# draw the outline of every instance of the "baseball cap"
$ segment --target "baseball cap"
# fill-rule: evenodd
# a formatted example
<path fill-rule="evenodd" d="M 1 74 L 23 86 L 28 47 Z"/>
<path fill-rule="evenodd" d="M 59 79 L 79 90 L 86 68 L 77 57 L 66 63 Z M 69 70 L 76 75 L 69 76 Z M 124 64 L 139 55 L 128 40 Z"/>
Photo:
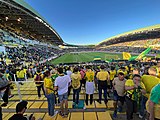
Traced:
<path fill-rule="evenodd" d="M 124 75 L 124 73 L 121 69 L 119 72 L 118 70 L 118 75 L 121 74 L 119 75 Z"/>

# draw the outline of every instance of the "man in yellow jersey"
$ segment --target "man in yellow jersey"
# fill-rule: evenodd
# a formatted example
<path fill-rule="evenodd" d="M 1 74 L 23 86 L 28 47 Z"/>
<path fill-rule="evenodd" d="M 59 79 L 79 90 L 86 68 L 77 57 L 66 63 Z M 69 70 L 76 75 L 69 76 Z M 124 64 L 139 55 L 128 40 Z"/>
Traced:
<path fill-rule="evenodd" d="M 55 97 L 53 83 L 51 77 L 50 71 L 46 71 L 44 74 L 44 83 L 45 95 L 47 99 L 48 103 L 48 112 L 49 116 L 53 117 L 59 112 L 54 110 L 55 102 Z"/>
<path fill-rule="evenodd" d="M 86 102 L 85 100 L 87 106 L 88 104 L 88 98 L 90 94 L 90 104 L 94 103 L 93 102 L 94 87 L 94 77 L 95 73 L 92 71 L 91 66 L 86 66 L 86 74 L 85 79 L 86 77 Z"/>
<path fill-rule="evenodd" d="M 112 66 L 111 65 L 111 70 L 109 71 L 110 75 L 109 73 L 110 77 L 110 88 L 112 91 L 113 87 L 112 82 L 113 81 L 116 74 L 116 71 L 114 67 Z"/>
<path fill-rule="evenodd" d="M 74 105 L 78 106 L 79 100 L 80 84 L 81 76 L 79 72 L 78 71 L 78 67 L 75 67 L 72 74 L 71 75 L 72 84 L 73 90 L 73 99 Z"/>
<path fill-rule="evenodd" d="M 25 72 L 22 67 L 19 71 L 18 70 L 16 74 L 17 74 L 18 81 L 24 81 L 25 79 Z M 19 82 L 22 86 L 24 84 L 20 82 Z"/>
<path fill-rule="evenodd" d="M 127 120 L 129 120 L 133 119 L 133 113 L 136 112 L 137 112 L 138 108 L 139 110 L 140 102 L 140 97 L 143 96 L 141 95 L 146 93 L 144 84 L 141 81 L 141 76 L 137 74 L 136 73 L 133 77 L 133 81 L 132 79 L 130 79 L 125 82 L 126 98 L 125 96 L 126 104 L 126 110 Z"/>
<path fill-rule="evenodd" d="M 157 70 L 155 66 L 153 66 L 149 68 L 148 71 L 149 75 L 143 75 L 141 78 L 142 81 L 145 86 L 146 90 L 146 94 L 142 96 L 141 107 L 140 113 L 139 117 L 142 118 L 144 117 L 145 111 L 144 113 L 145 109 L 145 106 L 148 99 L 151 91 L 153 87 L 159 83 L 160 79 L 156 76 L 157 74 Z"/>
<path fill-rule="evenodd" d="M 149 100 L 146 105 L 147 109 L 147 111 L 149 114 L 149 120 L 160 120 L 160 83 L 154 87 L 153 88 L 151 92 Z"/>
<path fill-rule="evenodd" d="M 107 98 L 107 85 L 109 81 L 110 77 L 107 71 L 103 70 L 105 69 L 105 66 L 103 65 L 101 65 L 100 68 L 101 69 L 100 72 L 98 72 L 96 76 L 98 80 L 98 84 L 99 98 L 98 102 L 101 104 L 102 96 L 102 89 L 104 92 L 104 101 L 107 106 L 108 99 Z"/>

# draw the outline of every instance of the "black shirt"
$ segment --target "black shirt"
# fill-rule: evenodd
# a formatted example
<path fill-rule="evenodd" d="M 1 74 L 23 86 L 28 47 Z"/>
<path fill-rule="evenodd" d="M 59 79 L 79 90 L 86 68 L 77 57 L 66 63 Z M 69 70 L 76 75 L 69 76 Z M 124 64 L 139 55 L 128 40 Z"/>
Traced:
<path fill-rule="evenodd" d="M 15 114 L 10 118 L 7 120 L 26 120 L 28 119 L 21 114 Z"/>

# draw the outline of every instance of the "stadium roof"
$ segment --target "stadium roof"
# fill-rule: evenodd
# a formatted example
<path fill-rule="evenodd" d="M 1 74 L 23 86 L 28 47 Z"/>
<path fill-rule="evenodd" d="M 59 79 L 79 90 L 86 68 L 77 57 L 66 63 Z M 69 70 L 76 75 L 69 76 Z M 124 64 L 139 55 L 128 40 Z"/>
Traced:
<path fill-rule="evenodd" d="M 142 40 L 149 39 L 160 38 L 160 24 L 158 24 L 156 25 L 147 27 L 131 31 L 120 34 L 106 39 L 98 44 L 97 46 L 101 46 L 106 45 L 104 46 L 120 43 L 130 41 Z"/>
<path fill-rule="evenodd" d="M 63 41 L 56 31 L 51 27 L 43 17 L 30 6 L 23 0 L 0 0 L 0 28 L 3 29 L 8 30 L 15 33 L 20 36 L 29 39 L 33 39 L 44 42 L 48 42 L 52 44 L 59 45 L 63 45 Z"/>

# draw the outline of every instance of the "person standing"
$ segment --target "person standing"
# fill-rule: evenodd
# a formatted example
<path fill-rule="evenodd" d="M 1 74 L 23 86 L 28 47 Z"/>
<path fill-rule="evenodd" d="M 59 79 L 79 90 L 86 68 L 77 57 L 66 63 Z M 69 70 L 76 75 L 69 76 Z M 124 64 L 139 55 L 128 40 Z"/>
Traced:
<path fill-rule="evenodd" d="M 73 90 L 73 101 L 74 103 L 73 104 L 77 106 L 78 106 L 79 100 L 80 86 L 81 75 L 80 74 L 78 71 L 78 67 L 75 67 L 72 74 L 71 75 L 72 84 Z"/>
<path fill-rule="evenodd" d="M 154 87 L 151 92 L 150 97 L 147 103 L 146 104 L 147 111 L 149 114 L 149 120 L 160 120 L 160 83 Z"/>
<path fill-rule="evenodd" d="M 109 71 L 110 75 L 110 88 L 112 92 L 113 88 L 113 84 L 112 83 L 114 79 L 116 74 L 116 70 L 115 70 L 114 66 L 111 66 L 111 70 Z"/>
<path fill-rule="evenodd" d="M 107 98 L 107 85 L 109 81 L 109 79 L 110 77 L 108 72 L 104 70 L 105 68 L 105 66 L 103 65 L 101 65 L 100 68 L 101 69 L 99 73 L 98 71 L 96 78 L 97 76 L 98 82 L 98 86 L 99 96 L 99 100 L 98 101 L 101 105 L 102 95 L 102 89 L 104 92 L 104 101 L 107 106 L 108 99 Z"/>
<path fill-rule="evenodd" d="M 91 70 L 91 66 L 86 66 L 86 74 L 85 79 L 86 77 L 86 100 L 85 101 L 87 106 L 88 104 L 88 98 L 90 94 L 90 104 L 94 103 L 93 102 L 94 87 L 94 77 L 95 73 Z"/>
<path fill-rule="evenodd" d="M 119 71 L 118 76 L 119 77 L 114 78 L 113 83 L 112 81 L 113 87 L 113 96 L 114 102 L 113 103 L 114 107 L 114 111 L 113 116 L 115 119 L 117 116 L 117 104 L 118 106 L 118 112 L 121 112 L 122 110 L 122 105 L 124 104 L 125 98 L 125 86 L 126 78 L 125 80 L 123 71 Z"/>
<path fill-rule="evenodd" d="M 58 95 L 60 103 L 60 110 L 59 114 L 63 117 L 67 117 L 69 113 L 68 110 L 68 88 L 71 84 L 71 80 L 69 76 L 68 75 L 64 75 L 63 70 L 64 69 L 60 67 L 57 69 L 59 76 L 56 78 L 54 86 L 54 90 L 58 90 Z M 65 105 L 65 109 L 64 107 Z"/>
<path fill-rule="evenodd" d="M 66 70 L 67 69 L 66 73 L 71 79 L 72 70 L 71 72 L 71 68 L 72 67 L 68 66 L 67 66 Z M 73 86 L 69 86 L 68 89 L 68 95 L 69 97 L 72 87 Z"/>
<path fill-rule="evenodd" d="M 135 111 L 135 113 L 139 110 L 140 106 L 140 97 L 143 96 L 141 95 L 146 93 L 146 92 L 144 84 L 141 81 L 141 76 L 137 74 L 136 73 L 133 77 L 133 80 L 130 79 L 125 82 L 126 98 L 125 96 L 126 104 L 126 110 L 127 120 L 129 120 L 133 119 L 133 114 Z"/>
<path fill-rule="evenodd" d="M 143 75 L 141 78 L 141 80 L 145 86 L 146 90 L 146 94 L 142 95 L 141 106 L 139 117 L 142 118 L 143 118 L 145 114 L 146 102 L 147 102 L 151 92 L 152 88 L 158 84 L 159 84 L 160 80 L 157 76 L 158 71 L 156 66 L 153 66 L 148 69 L 148 74 L 150 75 Z"/>
<path fill-rule="evenodd" d="M 7 120 L 28 120 L 27 117 L 23 115 L 25 112 L 26 111 L 28 102 L 26 101 L 23 101 L 19 102 L 16 106 L 16 114 L 15 114 L 11 117 Z M 32 113 L 32 115 L 28 117 L 29 119 L 30 120 L 35 120 L 35 117 L 33 115 Z"/>
<path fill-rule="evenodd" d="M 44 75 L 42 74 L 41 73 L 40 69 L 37 69 L 37 71 L 34 77 L 34 79 L 37 89 L 38 97 L 40 100 L 41 95 L 40 91 L 41 93 L 41 88 L 45 96 L 45 93 L 43 83 L 43 79 Z"/>
<path fill-rule="evenodd" d="M 48 112 L 49 116 L 54 117 L 58 112 L 59 111 L 54 111 L 55 101 L 55 97 L 53 83 L 51 77 L 50 71 L 46 71 L 44 74 L 44 83 L 45 95 L 47 99 L 48 103 Z"/>

